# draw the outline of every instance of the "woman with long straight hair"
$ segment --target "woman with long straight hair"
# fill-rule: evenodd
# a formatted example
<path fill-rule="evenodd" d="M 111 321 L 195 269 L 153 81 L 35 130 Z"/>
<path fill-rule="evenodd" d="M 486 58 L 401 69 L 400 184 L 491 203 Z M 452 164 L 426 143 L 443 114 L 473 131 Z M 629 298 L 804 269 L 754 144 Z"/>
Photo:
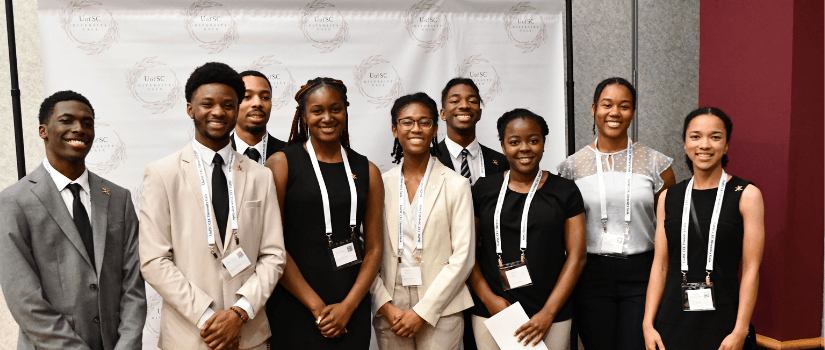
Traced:
<path fill-rule="evenodd" d="M 581 275 L 577 289 L 574 309 L 580 337 L 585 348 L 589 350 L 639 349 L 643 347 L 644 339 L 641 327 L 650 267 L 653 260 L 655 221 L 655 203 L 660 193 L 675 182 L 671 158 L 629 138 L 628 129 L 634 117 L 636 102 L 636 92 L 632 85 L 623 78 L 604 79 L 596 88 L 591 109 L 596 140 L 569 157 L 558 166 L 559 175 L 575 181 L 582 194 L 587 212 L 587 243 L 588 263 Z"/>
<path fill-rule="evenodd" d="M 758 290 L 759 272 L 764 245 L 764 204 L 760 190 L 750 182 L 726 173 L 724 169 L 728 162 L 727 152 L 730 142 L 733 125 L 729 117 L 718 108 L 706 107 L 691 112 L 685 119 L 682 135 L 685 143 L 686 163 L 693 174 L 691 178 L 673 186 L 661 194 L 658 206 L 655 255 L 651 270 L 643 325 L 646 349 L 736 350 L 743 349 L 747 337 Z M 742 275 L 739 280 L 740 262 Z"/>
<path fill-rule="evenodd" d="M 294 97 L 298 103 L 287 147 L 270 157 L 266 164 L 273 174 L 283 220 L 285 246 L 288 254 L 284 273 L 266 307 L 272 330 L 271 343 L 275 349 L 367 349 L 370 339 L 370 316 L 368 291 L 375 278 L 382 254 L 382 230 L 383 184 L 377 167 L 349 147 L 349 139 L 346 88 L 342 81 L 329 78 L 317 78 L 307 82 Z"/>

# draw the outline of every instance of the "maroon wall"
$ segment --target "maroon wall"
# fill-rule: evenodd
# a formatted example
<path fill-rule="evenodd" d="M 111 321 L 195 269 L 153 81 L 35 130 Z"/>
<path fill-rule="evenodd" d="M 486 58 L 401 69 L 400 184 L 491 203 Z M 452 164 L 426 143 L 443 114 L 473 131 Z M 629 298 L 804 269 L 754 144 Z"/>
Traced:
<path fill-rule="evenodd" d="M 753 322 L 758 333 L 783 341 L 820 336 L 823 304 L 823 235 L 825 231 L 823 197 L 823 160 L 825 156 L 823 141 L 823 19 L 823 1 L 792 0 L 755 0 L 751 1 L 701 1 L 699 105 L 719 107 L 729 115 L 735 124 L 728 155 L 731 159 L 727 171 L 753 182 L 762 190 L 765 203 L 766 238 L 759 291 Z"/>

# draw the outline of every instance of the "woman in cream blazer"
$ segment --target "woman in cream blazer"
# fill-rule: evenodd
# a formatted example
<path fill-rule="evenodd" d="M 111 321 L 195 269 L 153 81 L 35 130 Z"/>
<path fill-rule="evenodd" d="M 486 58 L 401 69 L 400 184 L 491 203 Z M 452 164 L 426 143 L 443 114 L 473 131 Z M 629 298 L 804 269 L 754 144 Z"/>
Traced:
<path fill-rule="evenodd" d="M 459 349 L 464 320 L 461 311 L 472 307 L 473 302 L 465 283 L 473 267 L 475 254 L 472 198 L 469 181 L 440 163 L 431 153 L 437 148 L 433 140 L 437 132 L 436 103 L 423 92 L 398 98 L 391 110 L 393 134 L 396 138 L 393 153 L 399 165 L 383 174 L 385 189 L 385 226 L 384 252 L 378 276 L 371 289 L 374 317 L 373 324 L 380 349 Z M 419 231 L 417 222 L 424 227 Z"/>

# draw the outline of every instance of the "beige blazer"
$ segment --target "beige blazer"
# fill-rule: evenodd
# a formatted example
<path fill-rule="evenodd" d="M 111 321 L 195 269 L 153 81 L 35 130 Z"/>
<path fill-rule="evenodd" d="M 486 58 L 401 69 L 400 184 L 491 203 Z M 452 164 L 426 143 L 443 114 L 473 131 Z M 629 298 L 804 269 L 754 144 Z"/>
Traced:
<path fill-rule="evenodd" d="M 271 334 L 265 310 L 265 304 L 282 274 L 286 259 L 280 214 L 273 178 L 270 171 L 236 152 L 233 175 L 238 213 L 238 232 L 233 236 L 228 219 L 226 243 L 216 234 L 219 259 L 214 259 L 208 247 L 201 189 L 193 147 L 190 142 L 184 149 L 146 166 L 143 184 L 144 191 L 140 208 L 139 250 L 141 269 L 144 278 L 163 298 L 159 346 L 163 349 L 208 349 L 199 334 L 196 324 L 209 307 L 216 311 L 229 309 L 242 295 L 247 298 L 256 316 L 241 327 L 240 335 L 240 349 L 261 345 Z M 221 260 L 241 246 L 253 264 L 232 278 Z"/>
<path fill-rule="evenodd" d="M 475 251 L 474 213 L 470 185 L 468 180 L 440 163 L 436 158 L 424 194 L 423 217 L 424 227 L 422 235 L 423 250 L 421 256 L 422 286 L 418 287 L 419 301 L 413 308 L 416 313 L 434 327 L 440 318 L 472 307 L 473 303 L 468 289 L 465 283 L 474 265 Z M 398 264 L 398 198 L 400 165 L 382 174 L 385 190 L 384 231 L 384 252 L 378 276 L 371 287 L 372 309 L 375 314 L 381 306 L 392 300 Z"/>

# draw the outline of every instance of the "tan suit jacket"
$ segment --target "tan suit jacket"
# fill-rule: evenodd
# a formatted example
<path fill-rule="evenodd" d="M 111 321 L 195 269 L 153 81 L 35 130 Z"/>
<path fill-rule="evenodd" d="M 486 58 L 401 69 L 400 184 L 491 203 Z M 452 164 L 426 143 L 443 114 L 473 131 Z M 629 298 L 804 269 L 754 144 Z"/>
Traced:
<path fill-rule="evenodd" d="M 282 273 L 286 261 L 280 214 L 272 173 L 265 168 L 234 151 L 233 176 L 238 214 L 238 231 L 234 236 L 228 219 L 225 243 L 216 235 L 219 259 L 214 259 L 208 247 L 201 189 L 193 147 L 190 142 L 184 149 L 146 166 L 143 185 L 144 189 L 140 211 L 139 249 L 142 274 L 147 282 L 160 294 L 163 300 L 159 346 L 163 349 L 208 349 L 199 334 L 196 324 L 209 307 L 216 311 L 229 309 L 242 295 L 249 301 L 256 315 L 241 327 L 240 335 L 240 349 L 260 346 L 271 334 L 265 310 L 265 304 Z M 232 278 L 221 260 L 241 246 L 253 264 Z"/>
<path fill-rule="evenodd" d="M 419 300 L 412 310 L 434 327 L 441 316 L 446 316 L 472 307 L 473 303 L 468 289 L 465 283 L 474 265 L 475 251 L 474 213 L 470 185 L 468 180 L 440 163 L 436 158 L 424 194 L 423 217 L 424 227 L 422 235 L 423 250 L 421 254 L 422 285 L 418 288 Z M 385 189 L 384 232 L 384 252 L 379 272 L 371 289 L 373 313 L 377 311 L 380 307 L 392 300 L 398 265 L 398 198 L 400 165 L 382 174 Z"/>

